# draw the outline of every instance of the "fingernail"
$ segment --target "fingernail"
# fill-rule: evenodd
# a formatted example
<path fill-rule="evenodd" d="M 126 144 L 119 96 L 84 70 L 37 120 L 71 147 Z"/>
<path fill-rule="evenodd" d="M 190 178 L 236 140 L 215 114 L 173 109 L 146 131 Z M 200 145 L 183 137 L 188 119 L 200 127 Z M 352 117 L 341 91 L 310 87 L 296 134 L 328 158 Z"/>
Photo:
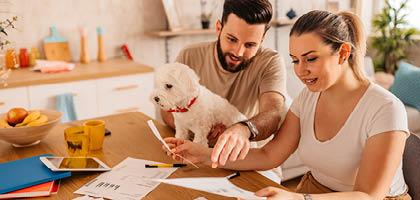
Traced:
<path fill-rule="evenodd" d="M 211 167 L 213 168 L 217 168 L 217 163 L 212 163 Z"/>

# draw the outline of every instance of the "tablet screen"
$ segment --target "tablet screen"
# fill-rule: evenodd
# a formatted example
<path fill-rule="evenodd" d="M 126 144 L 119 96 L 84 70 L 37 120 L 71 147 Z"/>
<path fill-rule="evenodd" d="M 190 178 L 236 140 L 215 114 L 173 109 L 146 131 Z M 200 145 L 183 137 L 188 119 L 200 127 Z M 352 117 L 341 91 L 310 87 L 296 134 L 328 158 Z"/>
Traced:
<path fill-rule="evenodd" d="M 92 158 L 86 157 L 67 157 L 65 158 L 61 157 L 62 158 L 56 157 L 48 157 L 47 159 L 49 160 L 51 164 L 53 164 L 56 168 L 61 169 L 104 169 L 104 167 L 97 162 L 97 161 Z"/>

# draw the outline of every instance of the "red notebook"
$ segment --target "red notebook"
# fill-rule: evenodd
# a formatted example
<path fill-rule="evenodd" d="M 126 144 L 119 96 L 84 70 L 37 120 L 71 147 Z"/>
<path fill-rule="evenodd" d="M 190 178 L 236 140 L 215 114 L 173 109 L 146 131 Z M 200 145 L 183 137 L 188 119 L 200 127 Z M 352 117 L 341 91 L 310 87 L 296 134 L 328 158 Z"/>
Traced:
<path fill-rule="evenodd" d="M 59 179 L 60 180 L 55 180 L 51 191 L 51 194 L 57 194 L 59 189 L 61 180 Z"/>
<path fill-rule="evenodd" d="M 32 186 L 18 190 L 10 192 L 4 194 L 0 194 L 0 199 L 18 198 L 31 197 L 49 196 L 51 194 L 54 184 L 55 181 L 49 181 L 51 182 L 46 182 L 41 184 Z"/>

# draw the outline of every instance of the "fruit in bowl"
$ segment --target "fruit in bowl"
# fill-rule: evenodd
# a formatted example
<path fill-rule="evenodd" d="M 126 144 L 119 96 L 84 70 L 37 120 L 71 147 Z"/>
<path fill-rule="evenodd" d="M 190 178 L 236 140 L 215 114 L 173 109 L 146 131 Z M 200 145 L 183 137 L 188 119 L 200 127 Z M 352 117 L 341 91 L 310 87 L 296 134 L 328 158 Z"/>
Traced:
<path fill-rule="evenodd" d="M 62 115 L 60 112 L 53 110 L 35 110 L 33 111 L 27 111 L 28 113 L 26 117 L 20 122 L 16 124 L 9 123 L 8 120 L 9 112 L 4 114 L 0 115 L 0 139 L 10 143 L 17 147 L 28 146 L 34 145 L 40 142 L 60 120 Z"/>
<path fill-rule="evenodd" d="M 12 108 L 7 113 L 5 118 L 0 119 L 0 128 L 22 127 L 23 126 L 40 126 L 46 124 L 48 121 L 48 116 L 44 114 L 43 114 L 38 110 L 33 111 L 29 112 L 27 111 L 23 108 Z"/>
<path fill-rule="evenodd" d="M 17 124 L 22 122 L 28 115 L 28 111 L 26 109 L 22 108 L 13 108 L 8 111 L 6 119 L 8 123 L 9 124 L 13 126 Z"/>

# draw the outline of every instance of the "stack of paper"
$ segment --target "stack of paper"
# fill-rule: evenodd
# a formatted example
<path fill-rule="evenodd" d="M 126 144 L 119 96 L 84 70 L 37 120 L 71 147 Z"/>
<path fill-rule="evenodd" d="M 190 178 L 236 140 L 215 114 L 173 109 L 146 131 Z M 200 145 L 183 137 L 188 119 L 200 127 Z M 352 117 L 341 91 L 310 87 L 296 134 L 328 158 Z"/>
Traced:
<path fill-rule="evenodd" d="M 145 164 L 163 164 L 161 163 L 140 159 L 136 159 L 128 157 L 116 166 L 110 171 L 102 174 L 86 184 L 76 191 L 74 192 L 77 194 L 87 195 L 97 197 L 102 197 L 112 199 L 118 199 L 122 200 L 125 199 L 129 200 L 140 199 L 146 195 L 159 185 L 159 183 L 149 179 L 165 179 L 175 171 L 175 168 L 145 168 Z"/>
<path fill-rule="evenodd" d="M 202 191 L 217 194 L 222 196 L 239 198 L 246 200 L 263 200 L 267 198 L 263 197 L 258 197 L 253 193 L 249 191 L 240 188 L 231 183 L 227 178 L 223 177 L 224 178 L 186 178 L 164 179 L 156 179 L 153 181 L 162 182 L 168 184 L 179 186 L 183 187 Z"/>

